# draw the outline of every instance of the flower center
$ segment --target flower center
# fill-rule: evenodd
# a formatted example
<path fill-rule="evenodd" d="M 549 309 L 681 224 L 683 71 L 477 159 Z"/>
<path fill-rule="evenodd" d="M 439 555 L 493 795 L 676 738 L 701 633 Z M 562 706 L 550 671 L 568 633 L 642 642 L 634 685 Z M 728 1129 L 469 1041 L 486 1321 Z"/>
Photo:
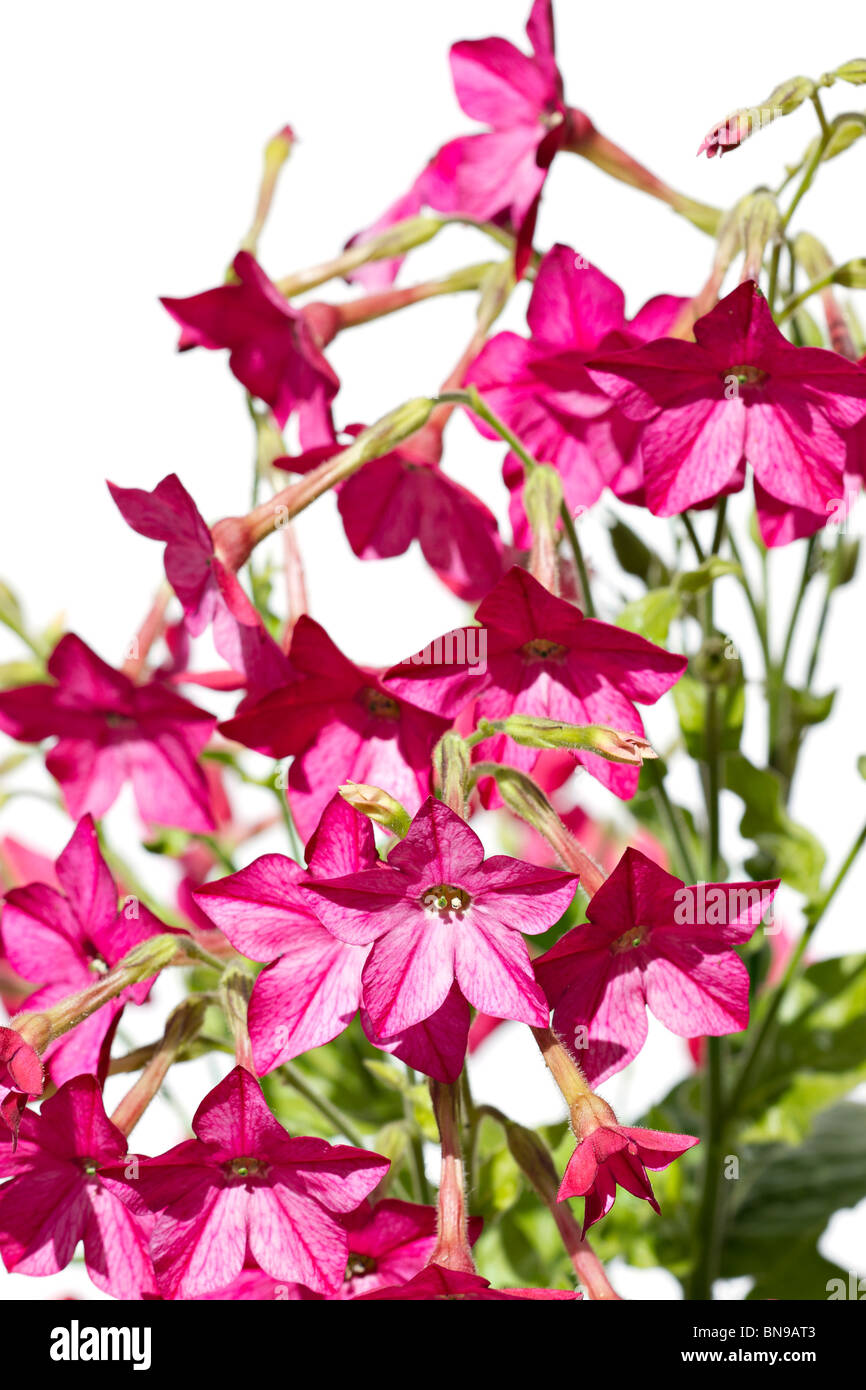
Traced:
<path fill-rule="evenodd" d="M 360 701 L 370 714 L 376 717 L 399 721 L 400 715 L 400 708 L 398 703 L 384 693 L 372 687 L 368 687 L 360 692 Z"/>
<path fill-rule="evenodd" d="M 108 713 L 105 717 L 106 725 L 111 729 L 122 731 L 129 731 L 136 728 L 136 721 L 132 717 L 116 713 Z"/>
<path fill-rule="evenodd" d="M 611 943 L 609 948 L 612 954 L 619 954 L 640 947 L 649 932 L 650 928 L 644 925 L 635 925 L 625 932 Z"/>
<path fill-rule="evenodd" d="M 372 1257 L 357 1253 L 350 1253 L 345 1272 L 345 1280 L 349 1281 L 353 1278 L 370 1274 L 375 1272 L 377 1268 L 377 1261 Z"/>
<path fill-rule="evenodd" d="M 268 1171 L 268 1165 L 259 1158 L 243 1156 L 234 1159 L 223 1167 L 227 1176 L 244 1178 L 253 1177 L 265 1177 Z"/>
<path fill-rule="evenodd" d="M 536 638 L 525 644 L 522 649 L 522 654 L 530 661 L 559 660 L 567 654 L 568 648 L 544 638 Z"/>
<path fill-rule="evenodd" d="M 109 967 L 106 961 L 98 954 L 94 954 L 88 961 L 88 969 L 93 973 L 103 976 L 109 973 Z"/>
<path fill-rule="evenodd" d="M 93 1175 L 97 1173 L 99 1165 L 94 1159 L 88 1157 L 80 1159 L 80 1165 L 86 1175 Z"/>
<path fill-rule="evenodd" d="M 421 904 L 427 910 L 433 912 L 462 912 L 470 906 L 472 901 L 471 896 L 462 888 L 447 884 L 440 884 L 428 887 L 421 896 Z"/>
<path fill-rule="evenodd" d="M 735 377 L 740 385 L 756 387 L 762 386 L 767 380 L 769 376 L 768 372 L 752 364 L 732 365 L 725 374 L 724 379 L 726 383 L 730 376 Z"/>

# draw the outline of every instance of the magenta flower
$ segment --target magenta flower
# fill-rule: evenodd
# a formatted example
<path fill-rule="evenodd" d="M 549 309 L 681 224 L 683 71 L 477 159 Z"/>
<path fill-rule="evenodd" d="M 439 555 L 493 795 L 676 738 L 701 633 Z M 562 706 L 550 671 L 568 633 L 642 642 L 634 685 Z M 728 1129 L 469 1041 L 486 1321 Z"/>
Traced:
<path fill-rule="evenodd" d="M 362 1023 L 370 1041 L 428 1075 L 444 1081 L 454 1081 L 462 1069 L 469 1025 L 469 1007 L 456 989 L 430 1019 L 393 1037 L 379 1037 L 362 1004 L 362 970 L 370 948 L 340 941 L 321 922 L 317 902 L 302 890 L 309 883 L 376 868 L 379 864 L 371 822 L 336 794 L 328 805 L 306 851 L 308 870 L 279 854 L 267 854 L 239 872 L 203 886 L 194 896 L 197 905 L 218 925 L 235 948 L 250 959 L 272 963 L 257 976 L 249 1006 L 249 1026 L 256 1069 L 261 1074 L 341 1034 L 362 1006 Z"/>
<path fill-rule="evenodd" d="M 336 787 L 348 780 L 384 787 L 412 813 L 430 791 L 430 760 L 432 749 L 449 724 L 446 719 L 417 708 L 384 687 L 376 673 L 354 665 L 339 650 L 320 625 L 305 615 L 296 623 L 289 656 L 298 678 L 254 703 L 244 705 L 235 717 L 219 726 L 222 734 L 276 758 L 295 754 L 288 778 L 289 798 L 298 829 L 305 839 L 311 836 Z"/>
<path fill-rule="evenodd" d="M 767 512 L 795 508 L 824 519 L 844 496 L 843 476 L 850 428 L 866 417 L 866 370 L 832 351 L 792 345 L 775 326 L 767 303 L 752 280 L 740 285 L 695 325 L 695 344 L 668 338 L 596 359 L 587 370 L 627 417 L 639 422 L 647 505 L 657 515 L 673 515 L 721 495 L 736 483 L 746 460 L 753 469 L 759 520 L 768 543 L 775 539 L 775 524 L 766 520 Z"/>
<path fill-rule="evenodd" d="M 406 662 L 385 673 L 385 687 L 403 698 L 452 717 L 475 698 L 477 717 L 498 721 L 516 712 L 582 725 L 599 724 L 643 736 L 643 724 L 633 701 L 651 705 L 675 683 L 687 665 L 686 658 L 671 654 L 624 629 L 585 617 L 574 605 L 551 594 L 526 571 L 513 567 L 479 606 L 475 617 L 486 634 L 486 665 L 465 659 L 477 651 L 472 628 L 455 629 Z M 623 799 L 635 794 L 640 770 L 581 751 L 573 756 L 599 780 Z M 477 744 L 477 757 L 532 770 L 540 751 L 515 744 L 503 734 Z"/>
<path fill-rule="evenodd" d="M 647 1036 L 646 1007 L 672 1032 L 683 1037 L 723 1035 L 746 1028 L 749 1016 L 749 977 L 745 966 L 732 947 L 747 942 L 770 908 L 779 881 L 687 886 L 635 849 L 628 849 L 613 872 L 588 903 L 587 924 L 572 928 L 550 950 L 534 962 L 536 975 L 552 1008 L 554 1030 L 574 1052 L 593 1087 L 629 1063 L 641 1049 Z"/>
<path fill-rule="evenodd" d="M 288 665 L 279 647 L 265 630 L 260 617 L 241 586 L 235 573 L 216 555 L 212 536 L 193 500 L 176 475 L 171 473 L 150 492 L 108 484 L 112 497 L 130 527 L 142 535 L 165 543 L 164 563 L 167 578 L 183 607 L 187 627 L 192 637 L 200 636 L 212 624 L 215 648 L 234 671 L 240 673 L 256 692 L 271 688 L 286 679 Z"/>
<path fill-rule="evenodd" d="M 466 1301 L 577 1300 L 582 1298 L 582 1293 L 573 1291 L 538 1289 L 518 1289 L 498 1290 L 493 1288 L 489 1281 L 475 1273 L 452 1270 L 438 1264 L 429 1264 L 418 1274 L 407 1282 L 360 1295 L 362 1300 L 445 1301 L 455 1300 Z"/>
<path fill-rule="evenodd" d="M 552 0 L 535 0 L 526 27 L 534 55 L 530 58 L 502 37 L 455 43 L 449 56 L 457 99 L 466 115 L 491 127 L 488 132 L 457 138 L 441 148 L 415 181 L 413 187 L 355 240 L 366 240 L 429 205 L 439 211 L 506 225 L 517 234 L 516 273 L 521 277 L 527 263 L 544 183 L 553 158 L 574 133 L 574 123 L 584 118 L 564 104 L 562 80 L 556 63 Z M 400 260 L 374 263 L 355 273 L 369 285 L 388 283 L 398 271 Z"/>
<path fill-rule="evenodd" d="M 132 1209 L 157 1212 L 150 1248 L 160 1291 L 168 1299 L 195 1297 L 224 1288 L 242 1272 L 247 1251 L 264 1272 L 279 1282 L 300 1283 L 317 1292 L 334 1293 L 343 1282 L 348 1256 L 348 1241 L 342 1218 L 362 1202 L 388 1171 L 388 1160 L 362 1149 L 331 1145 L 319 1138 L 291 1138 L 270 1112 L 255 1078 L 238 1066 L 201 1103 L 192 1122 L 196 1139 L 186 1141 L 156 1158 L 138 1158 L 138 1177 L 129 1182 L 117 1167 L 105 1175 L 112 1188 Z"/>
<path fill-rule="evenodd" d="M 500 332 L 488 342 L 466 372 L 465 383 L 476 385 L 491 409 L 510 427 L 537 461 L 555 465 L 562 477 L 567 502 L 572 513 L 595 503 L 606 485 L 631 495 L 639 484 L 639 463 L 634 457 L 638 428 L 618 412 L 584 367 L 597 352 L 616 351 L 657 337 L 670 330 L 685 300 L 667 294 L 650 300 L 631 321 L 626 321 L 624 294 L 616 284 L 561 243 L 547 252 L 539 267 L 527 313 L 531 337 L 527 340 L 512 332 Z M 514 538 L 519 545 L 527 542 L 526 523 L 521 506 Z M 506 471 L 506 481 L 523 482 L 523 467 L 519 464 Z M 473 416 L 476 427 L 489 439 L 500 438 L 486 423 Z"/>
<path fill-rule="evenodd" d="M 328 928 L 346 942 L 373 945 L 362 972 L 365 1003 L 376 1031 L 386 1037 L 429 1018 L 443 1005 L 456 981 L 463 996 L 479 1011 L 544 1027 L 548 1017 L 543 996 L 533 980 L 527 947 L 521 935 L 542 933 L 562 916 L 573 896 L 577 876 L 499 856 L 485 860 L 482 843 L 465 822 L 444 804 L 429 797 L 415 817 L 405 838 L 390 851 L 387 865 L 337 878 L 309 883 L 305 890 Z"/>
<path fill-rule="evenodd" d="M 657 1214 L 660 1210 L 646 1170 L 661 1170 L 700 1141 L 692 1136 L 620 1126 L 614 1112 L 600 1097 L 593 1095 L 578 1104 L 572 1113 L 577 1145 L 568 1163 L 558 1194 L 558 1201 L 582 1195 L 585 1199 L 583 1237 L 590 1227 L 608 1213 L 614 1204 L 617 1184 L 633 1195 L 647 1201 Z"/>
<path fill-rule="evenodd" d="M 84 1259 L 88 1274 L 97 1287 L 119 1299 L 137 1299 L 157 1291 L 148 1250 L 150 1217 L 133 1214 L 102 1180 L 101 1171 L 106 1164 L 122 1164 L 127 1151 L 127 1137 L 106 1117 L 98 1083 L 93 1076 L 76 1076 L 43 1103 L 39 1116 L 29 1111 L 22 1119 L 20 1145 L 13 1155 L 0 1139 L 0 1177 L 13 1179 L 0 1188 L 0 1250 L 7 1271 L 41 1277 L 59 1272 L 69 1264 L 80 1241 L 84 1242 Z"/>
<path fill-rule="evenodd" d="M 27 1012 L 37 1012 L 92 985 L 96 977 L 114 967 L 135 945 L 169 930 L 134 897 L 119 907 L 116 884 L 102 856 L 92 818 L 83 816 L 55 864 L 59 890 L 41 882 L 13 889 L 6 894 L 1 926 L 5 955 L 21 976 L 41 986 L 24 1001 Z M 126 1002 L 144 1003 L 153 980 L 146 980 L 126 989 L 48 1047 L 44 1055 L 56 1086 L 81 1073 L 98 1073 L 105 1065 L 119 1017 Z"/>
<path fill-rule="evenodd" d="M 354 1212 L 347 1215 L 343 1221 L 347 1236 L 349 1252 L 343 1284 L 330 1298 L 341 1301 L 351 1300 L 378 1289 L 405 1284 L 424 1269 L 436 1245 L 436 1208 L 393 1199 L 385 1199 L 372 1205 L 366 1201 Z M 246 1268 L 228 1288 L 204 1297 L 215 1299 L 263 1300 L 272 1299 L 321 1301 L 325 1296 L 297 1284 L 280 1284 L 256 1268 Z M 482 1224 L 480 1218 L 469 1218 L 469 1243 L 477 1240 Z"/>
<path fill-rule="evenodd" d="M 495 516 L 474 494 L 447 476 L 440 466 L 442 448 L 441 429 L 427 427 L 391 453 L 371 461 L 337 488 L 339 510 L 352 551 L 363 560 L 390 558 L 404 553 L 416 540 L 428 564 L 454 593 L 468 600 L 478 600 L 503 573 L 503 552 Z M 335 436 L 332 447 L 316 447 L 300 457 L 287 457 L 276 464 L 290 471 L 304 472 L 341 448 Z M 360 426 L 349 426 L 345 433 L 352 437 L 360 431 Z"/>
<path fill-rule="evenodd" d="M 143 820 L 203 833 L 213 828 L 206 781 L 196 758 L 209 739 L 216 722 L 213 717 L 155 681 L 140 686 L 99 658 L 79 637 L 70 633 L 60 639 L 46 667 L 56 683 L 22 686 L 0 693 L 0 729 L 23 742 L 37 742 L 55 735 L 59 740 L 45 760 L 47 768 L 60 784 L 70 813 L 76 819 L 88 812 L 98 820 L 114 802 L 124 782 L 130 779 Z"/>
<path fill-rule="evenodd" d="M 29 1100 L 42 1094 L 43 1088 L 43 1067 L 38 1054 L 15 1029 L 0 1027 L 0 1117 L 13 1135 L 13 1152 L 16 1147 L 20 1121 Z"/>
<path fill-rule="evenodd" d="M 320 422 L 339 388 L 339 380 L 317 346 L 314 331 L 303 310 L 294 309 L 270 281 L 252 255 L 241 250 L 232 264 L 238 282 L 227 284 L 184 299 L 163 298 L 161 302 L 182 329 L 180 348 L 228 349 L 230 370 L 250 393 L 269 404 L 281 428 L 295 411 L 301 421 L 308 419 Z"/>

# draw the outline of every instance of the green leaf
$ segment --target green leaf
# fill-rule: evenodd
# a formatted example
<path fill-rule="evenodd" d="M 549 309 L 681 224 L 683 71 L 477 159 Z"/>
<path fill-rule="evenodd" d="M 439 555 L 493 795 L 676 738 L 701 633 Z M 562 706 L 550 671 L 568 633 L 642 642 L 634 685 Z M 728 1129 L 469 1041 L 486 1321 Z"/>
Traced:
<path fill-rule="evenodd" d="M 787 687 L 787 697 L 790 702 L 792 721 L 798 729 L 813 726 L 825 721 L 832 712 L 836 691 L 832 691 L 822 697 L 807 690 Z"/>
<path fill-rule="evenodd" d="M 663 645 L 667 640 L 670 624 L 679 615 L 682 605 L 679 597 L 673 588 L 667 587 L 650 591 L 642 597 L 627 604 L 617 618 L 617 625 L 643 636 L 654 643 Z"/>
<path fill-rule="evenodd" d="M 759 876 L 777 876 L 808 897 L 813 897 L 818 890 L 826 856 L 820 844 L 811 832 L 791 819 L 783 805 L 781 780 L 773 771 L 755 768 L 742 754 L 728 758 L 725 771 L 726 786 L 744 801 L 745 809 L 739 828 L 743 836 L 754 841 L 763 855 Z M 748 865 L 749 871 L 754 873 L 755 869 Z M 682 682 L 673 689 L 675 694 Z"/>
<path fill-rule="evenodd" d="M 701 760 L 707 757 L 706 737 L 708 686 L 686 673 L 674 686 L 672 692 L 687 750 L 691 757 Z M 739 748 L 745 713 L 745 686 L 741 683 L 735 686 L 716 686 L 719 716 L 719 747 L 721 752 L 732 753 Z"/>
<path fill-rule="evenodd" d="M 711 587 L 718 578 L 728 575 L 741 573 L 740 565 L 723 559 L 713 554 L 703 561 L 696 569 L 677 575 L 674 580 L 674 587 L 679 592 L 694 595 L 705 591 Z"/>
<path fill-rule="evenodd" d="M 740 1178 L 728 1184 L 729 1214 L 720 1270 L 725 1277 L 748 1274 L 758 1277 L 760 1294 L 754 1289 L 751 1297 L 825 1299 L 827 1279 L 840 1273 L 813 1251 L 831 1216 L 839 1209 L 856 1205 L 866 1193 L 866 1111 L 859 1105 L 846 1101 L 820 1113 L 808 1138 L 795 1148 L 774 1144 L 745 1145 L 738 1154 Z"/>
<path fill-rule="evenodd" d="M 627 573 L 641 578 L 650 590 L 668 584 L 670 578 L 670 570 L 660 557 L 623 521 L 617 520 L 610 526 L 610 538 L 617 559 L 622 569 Z"/>

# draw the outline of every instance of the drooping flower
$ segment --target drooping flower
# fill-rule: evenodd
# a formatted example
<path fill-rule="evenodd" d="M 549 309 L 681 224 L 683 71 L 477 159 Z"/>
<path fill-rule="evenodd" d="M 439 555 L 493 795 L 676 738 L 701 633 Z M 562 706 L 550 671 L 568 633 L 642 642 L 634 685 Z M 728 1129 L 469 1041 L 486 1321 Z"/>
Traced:
<path fill-rule="evenodd" d="M 430 758 L 432 749 L 449 724 L 447 719 L 412 705 L 383 686 L 376 672 L 356 666 L 341 653 L 321 626 L 307 616 L 301 616 L 294 630 L 289 656 L 296 679 L 253 703 L 246 703 L 234 718 L 220 725 L 222 734 L 276 758 L 295 755 L 288 777 L 289 798 L 298 829 L 305 839 L 310 837 L 337 786 L 349 780 L 384 787 L 411 812 L 416 810 L 430 789 Z"/>
<path fill-rule="evenodd" d="M 17 1139 L 21 1117 L 29 1100 L 42 1094 L 44 1082 L 42 1064 L 36 1050 L 14 1029 L 0 1027 L 0 1117 L 13 1135 L 13 1143 L 17 1145 Z"/>
<path fill-rule="evenodd" d="M 673 515 L 717 497 L 737 483 L 746 461 L 752 466 L 759 519 L 766 543 L 779 543 L 776 520 L 765 520 L 768 512 L 777 517 L 779 509 L 797 509 L 825 520 L 844 496 L 844 477 L 849 430 L 866 416 L 866 370 L 828 349 L 793 346 L 774 324 L 768 304 L 753 281 L 745 281 L 694 325 L 695 343 L 668 338 L 595 359 L 587 370 L 627 417 L 641 424 L 640 440 L 647 505 L 657 515 Z"/>
<path fill-rule="evenodd" d="M 137 686 L 128 676 L 104 663 L 75 633 L 63 636 L 51 655 L 47 668 L 55 683 L 17 687 L 0 693 L 0 729 L 19 740 L 32 743 L 56 735 L 59 740 L 45 760 L 48 770 L 60 783 L 69 812 L 76 819 L 88 812 L 98 820 L 113 804 L 124 782 L 130 779 L 142 819 L 201 833 L 213 828 L 206 783 L 196 758 L 214 731 L 215 719 L 157 681 Z"/>
<path fill-rule="evenodd" d="M 584 365 L 597 353 L 617 351 L 658 337 L 670 330 L 685 300 L 667 294 L 650 300 L 630 322 L 625 317 L 625 299 L 620 287 L 568 247 L 559 243 L 546 254 L 539 267 L 527 313 L 529 340 L 507 331 L 494 335 L 467 370 L 465 384 L 474 384 L 494 413 L 510 427 L 536 461 L 553 464 L 562 476 L 566 501 L 573 514 L 595 503 L 606 485 L 631 497 L 639 487 L 639 464 L 634 458 L 638 429 L 612 406 L 611 400 L 589 376 Z M 516 544 L 526 544 L 528 531 L 521 505 L 512 509 Z M 523 482 L 523 466 L 511 456 L 505 479 L 518 491 Z M 480 417 L 471 417 L 486 438 L 500 438 Z"/>
<path fill-rule="evenodd" d="M 578 607 L 549 593 L 528 571 L 513 567 L 477 608 L 476 618 L 486 636 L 486 662 L 470 664 L 472 628 L 455 629 L 385 675 L 384 686 L 403 698 L 453 717 L 475 698 L 477 717 L 498 721 L 516 712 L 580 725 L 598 724 L 643 737 L 644 728 L 634 702 L 652 704 L 675 683 L 686 667 L 686 658 L 667 652 L 623 628 L 584 617 Z M 596 778 L 622 798 L 633 796 L 640 770 L 581 751 L 574 755 Z M 501 734 L 477 744 L 476 756 L 531 771 L 540 750 L 521 746 Z"/>
<path fill-rule="evenodd" d="M 572 1109 L 572 1119 L 577 1145 L 568 1163 L 558 1195 L 559 1201 L 578 1196 L 585 1197 L 583 1235 L 613 1207 L 617 1184 L 635 1196 L 646 1200 L 658 1214 L 659 1209 L 646 1169 L 661 1170 L 700 1141 L 692 1136 L 620 1126 L 611 1107 L 597 1096 L 590 1095 Z"/>
<path fill-rule="evenodd" d="M 488 1301 L 558 1300 L 579 1300 L 583 1295 L 576 1291 L 539 1289 L 534 1288 L 498 1290 L 492 1287 L 489 1281 L 476 1273 L 453 1270 L 432 1262 L 406 1283 L 379 1289 L 359 1296 L 362 1300 L 441 1301 L 459 1300 Z"/>
<path fill-rule="evenodd" d="M 242 1271 L 247 1252 L 265 1273 L 281 1283 L 301 1283 L 316 1292 L 334 1293 L 342 1284 L 348 1257 L 348 1240 L 342 1217 L 359 1206 L 388 1171 L 389 1160 L 359 1148 L 331 1145 L 319 1138 L 291 1138 L 270 1112 L 256 1081 L 243 1067 L 236 1067 L 201 1103 L 191 1123 L 195 1137 L 155 1158 L 138 1157 L 136 1180 L 127 1181 L 122 1168 L 113 1168 L 104 1175 L 111 1188 L 134 1210 L 157 1214 L 150 1247 L 160 1292 L 168 1299 L 194 1297 L 226 1288 Z"/>
<path fill-rule="evenodd" d="M 135 897 L 119 906 L 117 886 L 101 854 L 93 821 L 89 815 L 82 818 L 54 865 L 59 888 L 38 882 L 7 892 L 1 921 L 5 954 L 20 976 L 41 986 L 25 1000 L 27 1012 L 37 1012 L 93 984 L 97 976 L 113 968 L 136 945 L 167 930 L 163 924 Z M 97 1073 L 107 1061 L 110 1045 L 125 1003 L 142 1004 L 153 982 L 145 980 L 128 988 L 47 1047 L 44 1055 L 53 1082 L 58 1085 L 82 1073 Z"/>
<path fill-rule="evenodd" d="M 525 29 L 533 49 L 532 58 L 501 37 L 459 42 L 451 47 L 450 60 L 457 100 L 465 114 L 491 127 L 489 131 L 454 139 L 439 150 L 412 185 L 377 221 L 354 240 L 364 241 L 429 205 L 438 211 L 506 225 L 517 235 L 516 270 L 520 277 L 529 259 L 534 228 L 545 179 L 555 156 L 574 134 L 574 124 L 584 118 L 564 103 L 562 81 L 556 62 L 552 0 L 535 0 Z M 355 274 L 370 285 L 388 283 L 398 271 L 400 260 L 375 262 Z"/>
<path fill-rule="evenodd" d="M 478 600 L 496 581 L 503 572 L 503 553 L 495 516 L 474 494 L 449 477 L 440 466 L 442 447 L 441 429 L 431 426 L 419 432 L 399 448 L 368 463 L 337 488 L 339 510 L 352 551 L 361 559 L 384 559 L 404 554 L 416 540 L 428 564 L 454 593 L 468 600 Z M 304 456 L 277 460 L 277 466 L 302 472 L 329 456 L 328 446 L 311 449 Z M 345 433 L 353 437 L 361 426 L 349 426 Z M 340 448 L 335 436 L 333 450 Z"/>
<path fill-rule="evenodd" d="M 553 1011 L 553 1025 L 559 1037 L 574 1053 L 593 1087 L 628 1064 L 642 1048 L 647 1034 L 646 1007 L 672 1032 L 683 1037 L 728 1034 L 747 1027 L 749 1014 L 749 979 L 746 967 L 733 948 L 749 939 L 770 908 L 779 881 L 687 886 L 632 847 L 588 904 L 586 924 L 572 928 L 550 950 L 534 962 L 536 976 Z"/>
<path fill-rule="evenodd" d="M 0 1188 L 0 1252 L 8 1271 L 37 1277 L 57 1273 L 70 1263 L 80 1240 L 84 1242 L 84 1259 L 88 1274 L 97 1287 L 119 1299 L 136 1299 L 157 1292 L 148 1247 L 150 1221 L 147 1215 L 134 1215 L 102 1180 L 101 1171 L 106 1164 L 123 1164 L 127 1149 L 127 1138 L 106 1116 L 96 1078 L 83 1075 L 71 1079 L 43 1104 L 39 1116 L 29 1111 L 22 1119 L 18 1150 L 12 1154 L 9 1143 L 0 1136 L 0 1176 L 13 1179 Z"/>
<path fill-rule="evenodd" d="M 193 499 L 175 474 L 168 475 L 150 492 L 135 488 L 123 488 L 108 482 L 112 497 L 130 527 L 142 535 L 165 543 L 165 573 L 184 609 L 185 621 L 191 635 L 198 637 L 212 624 L 214 645 L 232 669 L 246 678 L 247 687 L 257 694 L 284 681 L 289 668 L 281 650 L 265 630 L 260 617 L 241 586 L 235 573 L 215 553 L 213 539 Z"/>
<path fill-rule="evenodd" d="M 303 310 L 295 309 L 279 292 L 250 253 L 241 250 L 232 264 L 237 280 L 184 299 L 163 298 L 161 302 L 182 329 L 180 350 L 201 346 L 207 349 L 228 349 L 230 369 L 250 393 L 269 404 L 281 429 L 294 411 L 302 419 L 322 420 L 339 388 L 339 380 L 317 346 L 314 331 Z"/>
<path fill-rule="evenodd" d="M 339 795 L 334 795 L 306 849 L 308 869 L 279 854 L 264 855 L 243 870 L 203 886 L 194 896 L 198 906 L 219 926 L 236 949 L 252 959 L 271 963 L 255 979 L 248 1016 L 255 1066 L 260 1075 L 312 1048 L 321 1046 L 343 1032 L 361 1006 L 363 1024 L 370 1040 L 430 1076 L 453 1082 L 463 1066 L 470 1009 L 457 990 L 431 1019 L 394 1037 L 379 1037 L 362 1003 L 362 971 L 370 946 L 349 944 L 335 936 L 322 922 L 316 901 L 302 889 L 314 881 L 375 869 L 380 864 L 370 819 L 351 808 Z"/>
<path fill-rule="evenodd" d="M 548 1022 L 543 997 L 532 977 L 528 951 L 521 934 L 540 934 L 560 918 L 572 899 L 577 876 L 501 856 L 485 859 L 482 843 L 466 823 L 443 803 L 429 797 L 415 817 L 406 837 L 392 849 L 386 865 L 326 881 L 311 882 L 305 889 L 329 930 L 349 943 L 374 944 L 362 972 L 364 999 L 375 1029 L 386 1037 L 429 1018 L 443 1005 L 456 982 L 464 998 L 482 1012 L 541 1026 Z"/>

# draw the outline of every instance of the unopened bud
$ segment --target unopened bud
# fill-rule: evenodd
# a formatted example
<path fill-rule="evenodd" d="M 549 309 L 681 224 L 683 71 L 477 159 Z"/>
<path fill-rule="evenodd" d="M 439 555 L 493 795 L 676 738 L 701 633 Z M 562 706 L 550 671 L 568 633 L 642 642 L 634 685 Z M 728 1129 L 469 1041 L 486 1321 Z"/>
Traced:
<path fill-rule="evenodd" d="M 614 762 L 641 767 L 644 760 L 658 757 L 646 739 L 634 733 L 618 731 L 602 725 L 577 726 L 550 719 L 515 714 L 502 721 L 502 731 L 521 745 L 546 749 L 568 749 L 592 752 Z"/>
<path fill-rule="evenodd" d="M 471 764 L 469 747 L 461 736 L 453 731 L 449 731 L 440 739 L 433 752 L 433 765 L 442 799 L 455 813 L 465 818 L 465 803 L 468 787 Z"/>
<path fill-rule="evenodd" d="M 835 270 L 833 276 L 833 281 L 845 287 L 862 289 L 866 287 L 866 258 L 861 257 L 850 260 Z"/>
<path fill-rule="evenodd" d="M 563 490 L 560 476 L 556 470 L 548 465 L 541 465 L 532 469 L 526 479 L 523 495 L 524 506 L 532 534 L 532 547 L 530 559 L 530 573 L 552 594 L 558 594 L 558 564 L 557 559 L 559 515 L 563 500 Z"/>
<path fill-rule="evenodd" d="M 359 434 L 354 442 L 339 456 L 347 471 L 354 471 L 354 467 L 381 456 L 396 448 L 401 442 L 421 429 L 428 422 L 435 402 L 427 397 L 418 397 L 410 400 L 388 413 Z"/>
<path fill-rule="evenodd" d="M 708 157 L 723 154 L 738 147 L 757 130 L 792 112 L 815 93 L 815 84 L 808 78 L 800 76 L 790 79 L 778 85 L 764 102 L 756 106 L 738 109 L 711 129 L 700 146 L 698 154 L 706 153 Z"/>
<path fill-rule="evenodd" d="M 858 58 L 844 63 L 825 76 L 831 79 L 839 79 L 854 85 L 861 85 L 866 83 L 866 59 Z"/>
<path fill-rule="evenodd" d="M 346 802 L 355 809 L 400 838 L 406 835 L 411 822 L 408 812 L 396 799 L 379 787 L 350 781 L 338 787 L 339 793 Z"/>
<path fill-rule="evenodd" d="M 745 254 L 741 279 L 758 281 L 767 245 L 778 243 L 782 230 L 781 215 L 774 196 L 767 190 L 763 189 L 756 192 L 742 202 L 742 231 Z"/>
<path fill-rule="evenodd" d="M 792 248 L 795 260 L 801 266 L 811 281 L 816 281 L 829 273 L 833 267 L 833 261 L 825 247 L 816 237 L 806 232 L 801 232 L 795 237 Z"/>

